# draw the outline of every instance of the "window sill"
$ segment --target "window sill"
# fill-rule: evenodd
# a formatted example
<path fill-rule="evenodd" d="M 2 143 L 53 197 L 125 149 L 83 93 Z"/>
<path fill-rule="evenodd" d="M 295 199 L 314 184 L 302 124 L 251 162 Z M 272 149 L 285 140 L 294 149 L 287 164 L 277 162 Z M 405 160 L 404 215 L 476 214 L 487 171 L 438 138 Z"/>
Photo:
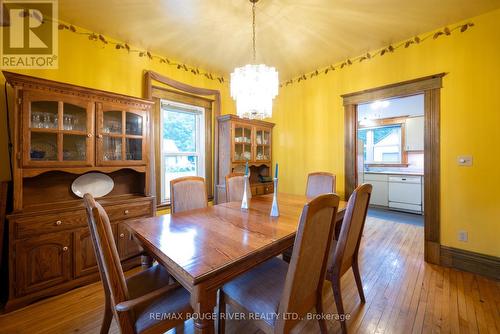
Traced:
<path fill-rule="evenodd" d="M 410 165 L 407 163 L 371 163 L 369 164 L 365 164 L 365 167 L 407 167 Z"/>

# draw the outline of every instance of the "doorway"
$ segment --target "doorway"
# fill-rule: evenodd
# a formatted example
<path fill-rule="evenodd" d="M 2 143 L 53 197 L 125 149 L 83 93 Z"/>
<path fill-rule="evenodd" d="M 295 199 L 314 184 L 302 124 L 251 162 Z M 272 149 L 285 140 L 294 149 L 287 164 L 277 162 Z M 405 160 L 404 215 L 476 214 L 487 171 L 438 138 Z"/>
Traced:
<path fill-rule="evenodd" d="M 423 123 L 424 131 L 423 154 L 423 203 L 425 203 L 424 216 L 424 236 L 425 242 L 424 247 L 425 261 L 439 265 L 440 261 L 440 186 L 440 143 L 439 139 L 440 91 L 442 84 L 442 78 L 445 73 L 435 75 L 348 94 L 342 95 L 345 111 L 345 195 L 347 199 L 353 191 L 359 182 L 361 170 L 358 157 L 361 152 L 358 146 L 358 112 L 363 104 L 391 99 L 422 95 L 424 108 Z M 402 152 L 387 152 L 386 159 L 403 161 Z M 386 132 L 392 131 L 397 134 L 397 129 L 386 129 Z"/>

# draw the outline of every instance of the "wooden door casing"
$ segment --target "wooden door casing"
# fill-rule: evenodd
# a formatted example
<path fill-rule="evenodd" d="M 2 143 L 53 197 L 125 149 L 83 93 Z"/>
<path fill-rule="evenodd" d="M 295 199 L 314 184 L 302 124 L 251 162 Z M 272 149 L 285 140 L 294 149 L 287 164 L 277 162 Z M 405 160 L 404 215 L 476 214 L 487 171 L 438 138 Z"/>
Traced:
<path fill-rule="evenodd" d="M 15 255 L 16 267 L 15 277 L 17 286 L 16 291 L 17 295 L 23 295 L 60 284 L 71 279 L 71 256 L 72 252 L 71 237 L 71 233 L 57 233 L 55 234 L 50 234 L 31 239 L 18 241 L 15 247 L 16 253 Z"/>

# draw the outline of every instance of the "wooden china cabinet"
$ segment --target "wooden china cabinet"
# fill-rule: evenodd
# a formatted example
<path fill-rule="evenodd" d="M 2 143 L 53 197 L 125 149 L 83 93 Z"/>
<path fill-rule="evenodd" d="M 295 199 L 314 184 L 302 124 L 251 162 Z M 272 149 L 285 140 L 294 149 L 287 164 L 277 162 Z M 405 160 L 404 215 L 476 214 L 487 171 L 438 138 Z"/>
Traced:
<path fill-rule="evenodd" d="M 250 186 L 253 196 L 260 195 L 274 192 L 274 188 L 272 180 L 271 156 L 272 148 L 272 131 L 274 124 L 267 121 L 243 119 L 233 115 L 224 115 L 218 117 L 218 133 L 219 139 L 218 166 L 218 179 L 220 183 L 216 186 L 217 194 L 217 203 L 222 203 L 226 201 L 225 184 L 225 176 L 233 172 L 244 172 L 246 162 L 248 161 L 250 172 Z"/>
<path fill-rule="evenodd" d="M 8 273 L 9 296 L 6 308 L 7 312 L 18 308 L 45 297 L 58 294 L 78 286 L 98 280 L 99 275 L 82 199 L 76 196 L 71 189 L 73 181 L 81 175 L 91 172 L 105 173 L 114 181 L 114 187 L 109 194 L 98 199 L 109 215 L 123 267 L 127 269 L 140 264 L 140 255 L 142 251 L 124 225 L 124 220 L 154 215 L 154 199 L 150 194 L 149 135 L 149 121 L 152 102 L 137 98 L 3 71 L 4 75 L 14 92 L 13 135 L 14 148 L 12 157 L 14 194 L 13 212 L 8 217 Z"/>

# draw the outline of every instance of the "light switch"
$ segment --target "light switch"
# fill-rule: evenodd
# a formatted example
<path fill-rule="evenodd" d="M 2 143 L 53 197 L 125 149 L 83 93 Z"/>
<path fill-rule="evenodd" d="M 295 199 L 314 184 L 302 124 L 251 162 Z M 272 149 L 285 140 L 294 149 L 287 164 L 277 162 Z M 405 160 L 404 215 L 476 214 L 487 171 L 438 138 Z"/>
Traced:
<path fill-rule="evenodd" d="M 473 162 L 473 157 L 471 156 L 458 156 L 457 161 L 458 165 L 461 166 L 468 166 L 468 167 L 472 166 Z"/>

